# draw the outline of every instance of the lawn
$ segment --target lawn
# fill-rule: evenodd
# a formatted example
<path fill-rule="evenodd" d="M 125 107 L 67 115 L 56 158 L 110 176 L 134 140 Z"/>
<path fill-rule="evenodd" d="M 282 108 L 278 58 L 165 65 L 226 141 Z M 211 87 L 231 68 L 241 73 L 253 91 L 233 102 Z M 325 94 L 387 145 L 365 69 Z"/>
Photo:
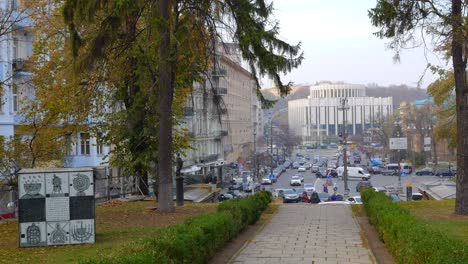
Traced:
<path fill-rule="evenodd" d="M 115 201 L 96 206 L 96 244 L 65 246 L 30 248 L 18 249 L 18 226 L 16 222 L 12 222 L 0 225 L 0 263 L 76 263 L 80 260 L 89 256 L 102 255 L 112 255 L 122 250 L 124 245 L 140 240 L 155 233 L 158 228 L 169 225 L 181 223 L 187 218 L 198 215 L 216 211 L 216 204 L 204 204 L 186 203 L 186 206 L 176 208 L 176 213 L 170 214 L 163 214 L 149 208 L 156 206 L 154 201 L 145 201 L 124 203 Z"/>
<path fill-rule="evenodd" d="M 413 215 L 424 221 L 430 227 L 438 230 L 449 235 L 450 236 L 464 241 L 468 244 L 468 216 L 460 216 L 454 214 L 455 203 L 454 199 L 440 201 L 432 200 L 405 202 L 398 203 L 403 207 L 409 209 Z"/>

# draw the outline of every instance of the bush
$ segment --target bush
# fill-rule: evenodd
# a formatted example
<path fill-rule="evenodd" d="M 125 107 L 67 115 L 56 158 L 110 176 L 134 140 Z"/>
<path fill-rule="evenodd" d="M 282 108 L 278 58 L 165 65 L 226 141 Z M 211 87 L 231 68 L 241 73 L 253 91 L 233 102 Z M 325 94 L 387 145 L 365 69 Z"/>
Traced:
<path fill-rule="evenodd" d="M 364 188 L 361 192 L 362 197 L 367 214 L 371 222 L 376 228 L 379 234 L 380 239 L 383 241 L 398 263 L 468 263 L 468 246 L 463 242 L 449 237 L 440 231 L 429 228 L 426 224 L 416 218 L 406 209 L 401 207 L 396 203 L 392 202 L 391 198 L 382 193 L 375 192 L 370 188 Z"/>
<path fill-rule="evenodd" d="M 153 238 L 145 239 L 142 243 L 131 248 L 126 249 L 124 254 L 117 256 L 87 260 L 82 263 L 152 263 L 205 263 L 221 248 L 228 242 L 236 237 L 242 229 L 258 220 L 261 214 L 268 206 L 272 199 L 271 192 L 262 191 L 246 198 L 228 200 L 218 205 L 218 212 L 199 216 L 189 219 L 182 224 L 161 228 Z"/>

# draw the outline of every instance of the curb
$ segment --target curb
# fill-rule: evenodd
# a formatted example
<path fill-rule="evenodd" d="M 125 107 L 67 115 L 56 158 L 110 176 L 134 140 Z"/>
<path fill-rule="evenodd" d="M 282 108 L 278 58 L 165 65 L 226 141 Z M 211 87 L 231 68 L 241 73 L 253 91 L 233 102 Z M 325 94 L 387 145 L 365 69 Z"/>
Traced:
<path fill-rule="evenodd" d="M 372 263 L 378 263 L 373 253 L 368 240 L 367 239 L 365 235 L 363 235 L 363 232 L 355 216 L 354 215 L 350 205 L 349 207 L 348 205 L 348 210 L 351 214 L 354 224 L 359 230 L 361 235 L 361 239 L 364 240 L 366 241 L 364 242 L 368 245 L 366 248 L 369 253 L 369 257 Z M 363 206 L 362 204 L 361 206 Z"/>

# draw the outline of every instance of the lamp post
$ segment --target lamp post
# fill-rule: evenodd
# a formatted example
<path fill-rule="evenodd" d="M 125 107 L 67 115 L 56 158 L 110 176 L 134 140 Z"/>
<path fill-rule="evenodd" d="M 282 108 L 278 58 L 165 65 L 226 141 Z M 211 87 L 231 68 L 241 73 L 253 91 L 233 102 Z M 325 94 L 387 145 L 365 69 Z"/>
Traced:
<path fill-rule="evenodd" d="M 271 173 L 273 173 L 273 115 L 270 120 L 270 149 L 271 165 Z"/>
<path fill-rule="evenodd" d="M 254 148 L 254 183 L 256 179 L 258 182 L 258 166 L 257 159 L 256 142 L 256 137 L 257 133 L 256 132 L 256 128 L 254 127 L 253 135 L 254 137 L 254 142 L 253 140 Z"/>
<path fill-rule="evenodd" d="M 343 173 L 344 187 L 346 193 L 348 189 L 348 183 L 347 158 L 347 135 L 346 131 L 347 125 L 346 111 L 350 108 L 348 104 L 348 98 L 346 97 L 340 99 L 340 102 L 341 106 L 337 109 L 343 111 L 343 161 L 344 171 Z"/>
<path fill-rule="evenodd" d="M 400 191 L 402 186 L 401 183 L 401 171 L 400 158 L 401 160 L 400 153 L 400 149 L 397 149 L 397 153 L 398 153 L 397 157 L 398 161 L 398 185 Z M 397 138 L 401 137 L 400 136 L 400 123 L 398 118 L 394 123 L 397 128 L 396 135 Z"/>

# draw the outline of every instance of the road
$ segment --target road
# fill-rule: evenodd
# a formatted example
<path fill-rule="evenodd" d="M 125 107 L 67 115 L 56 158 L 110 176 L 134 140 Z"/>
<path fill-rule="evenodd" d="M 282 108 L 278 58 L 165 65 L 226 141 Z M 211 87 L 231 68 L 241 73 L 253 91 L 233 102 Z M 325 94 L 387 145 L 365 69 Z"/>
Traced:
<path fill-rule="evenodd" d="M 277 182 L 271 185 L 264 185 L 265 189 L 272 190 L 279 188 L 303 188 L 298 186 L 294 187 L 290 186 L 290 182 L 291 176 L 302 174 L 304 177 L 304 183 L 308 183 L 315 184 L 316 180 L 317 180 L 315 174 L 308 170 L 302 173 L 297 172 L 297 169 L 289 169 L 279 177 Z M 417 176 L 413 174 L 405 177 L 401 177 L 401 183 L 404 188 L 408 182 L 413 182 L 413 192 L 417 192 L 417 187 L 423 182 L 437 181 L 440 177 L 432 176 Z M 370 183 L 375 187 L 382 187 L 390 185 L 394 186 L 398 186 L 398 176 L 371 175 Z M 314 152 L 299 152 L 303 154 L 308 154 L 313 158 L 314 155 L 320 155 L 320 157 L 324 157 L 331 158 L 337 151 L 337 149 L 327 149 L 323 150 L 314 150 Z M 350 196 L 361 195 L 356 190 L 356 185 L 361 180 L 348 180 L 348 186 L 350 189 Z M 344 192 L 344 181 L 337 178 L 332 179 L 338 188 L 338 193 L 343 194 Z M 292 161 L 301 159 L 296 157 L 296 153 L 293 153 Z M 362 158 L 362 163 L 366 163 L 366 159 Z M 323 190 L 316 189 L 320 192 Z M 318 187 L 318 183 L 316 187 Z"/>

